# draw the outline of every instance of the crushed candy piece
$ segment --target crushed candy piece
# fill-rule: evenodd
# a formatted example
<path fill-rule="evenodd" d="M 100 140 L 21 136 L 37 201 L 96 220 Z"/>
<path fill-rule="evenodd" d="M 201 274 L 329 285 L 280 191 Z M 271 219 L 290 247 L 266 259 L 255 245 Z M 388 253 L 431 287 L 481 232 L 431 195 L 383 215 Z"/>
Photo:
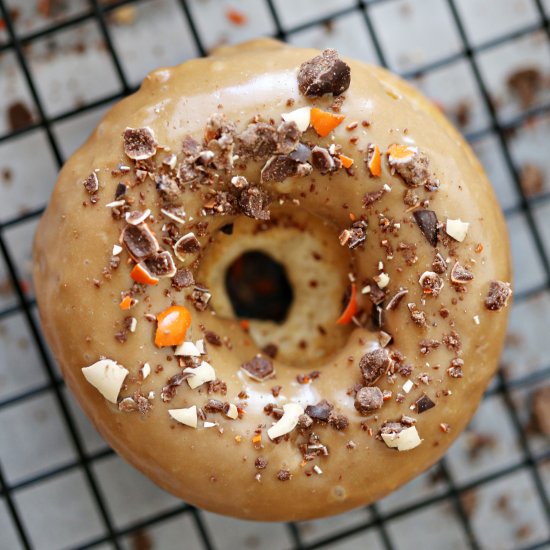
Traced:
<path fill-rule="evenodd" d="M 172 306 L 161 312 L 157 317 L 157 327 L 155 337 L 155 345 L 159 347 L 176 346 L 182 343 L 191 324 L 191 315 L 188 309 L 183 306 Z"/>
<path fill-rule="evenodd" d="M 468 222 L 464 222 L 459 219 L 454 220 L 452 219 L 447 219 L 446 226 L 446 233 L 451 237 L 459 242 L 463 242 L 466 237 L 470 225 Z"/>
<path fill-rule="evenodd" d="M 175 420 L 180 423 L 190 427 L 196 429 L 198 424 L 198 420 L 197 407 L 194 405 L 188 408 L 172 409 L 168 410 L 169 415 Z"/>
<path fill-rule="evenodd" d="M 397 448 L 398 451 L 407 451 L 413 449 L 422 443 L 422 441 L 415 426 L 410 426 L 397 432 L 381 433 L 381 437 L 388 447 L 393 448 Z"/>
<path fill-rule="evenodd" d="M 270 439 L 275 439 L 291 432 L 297 425 L 300 416 L 304 414 L 304 410 L 301 405 L 294 403 L 288 403 L 283 406 L 283 415 L 279 421 L 267 430 L 267 433 Z"/>
<path fill-rule="evenodd" d="M 157 143 L 152 129 L 148 127 L 142 128 L 126 128 L 123 134 L 124 142 L 124 153 L 130 158 L 134 160 L 145 160 L 155 155 L 157 150 Z"/>
<path fill-rule="evenodd" d="M 485 301 L 485 308 L 491 311 L 497 311 L 507 306 L 509 298 L 513 295 L 511 284 L 507 282 L 497 281 L 491 281 Z"/>
<path fill-rule="evenodd" d="M 294 122 L 300 132 L 305 132 L 308 128 L 310 124 L 310 117 L 311 107 L 302 107 L 288 113 L 284 113 L 281 115 L 282 119 L 286 122 Z"/>
<path fill-rule="evenodd" d="M 187 382 L 191 389 L 195 389 L 205 383 L 210 382 L 216 380 L 216 374 L 214 368 L 208 363 L 203 360 L 198 367 L 194 368 L 189 367 L 183 370 L 183 373 L 187 373 L 191 375 L 186 378 Z"/>
<path fill-rule="evenodd" d="M 123 383 L 129 371 L 111 359 L 102 359 L 87 367 L 81 369 L 85 379 L 101 393 L 105 399 L 112 403 L 116 403 Z"/>
<path fill-rule="evenodd" d="M 301 93 L 306 96 L 319 97 L 328 93 L 335 95 L 339 95 L 349 88 L 351 80 L 351 70 L 349 66 L 338 57 L 338 52 L 333 49 L 326 49 L 319 55 L 303 63 L 300 67 L 298 74 L 298 86 Z"/>
<path fill-rule="evenodd" d="M 317 108 L 312 108 L 310 117 L 311 125 L 320 137 L 325 137 L 333 130 L 342 123 L 345 118 L 345 115 L 339 115 L 324 111 Z"/>

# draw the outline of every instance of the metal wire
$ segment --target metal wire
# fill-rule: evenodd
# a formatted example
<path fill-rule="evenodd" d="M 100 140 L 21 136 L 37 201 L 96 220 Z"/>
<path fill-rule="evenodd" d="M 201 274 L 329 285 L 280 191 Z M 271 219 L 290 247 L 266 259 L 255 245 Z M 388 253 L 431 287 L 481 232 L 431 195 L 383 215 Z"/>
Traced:
<path fill-rule="evenodd" d="M 128 4 L 138 4 L 142 0 L 119 0 L 105 5 L 98 0 L 90 0 L 88 9 L 77 15 L 28 34 L 19 35 L 15 29 L 5 0 L 0 0 L 0 16 L 4 19 L 8 41 L 0 46 L 0 53 L 7 51 L 13 52 L 27 84 L 39 119 L 36 123 L 0 136 L 0 144 L 37 129 L 44 130 L 53 156 L 60 168 L 64 159 L 52 128 L 55 124 L 108 104 L 134 91 L 128 81 L 112 40 L 106 18 L 110 12 Z M 0 497 L 5 503 L 22 548 L 31 549 L 32 544 L 23 518 L 13 497 L 17 491 L 74 470 L 82 471 L 104 527 L 104 534 L 77 547 L 92 548 L 105 543 L 120 549 L 122 537 L 178 516 L 189 515 L 204 548 L 209 550 L 215 547 L 200 510 L 184 503 L 123 528 L 115 527 L 103 495 L 91 466 L 114 455 L 110 448 L 87 454 L 62 390 L 64 385 L 55 372 L 33 313 L 35 302 L 23 292 L 16 264 L 6 243 L 5 230 L 39 217 L 44 208 L 38 208 L 0 223 L 0 256 L 4 260 L 17 300 L 17 305 L 0 310 L 0 320 L 22 312 L 47 377 L 46 382 L 0 401 L 0 410 L 48 392 L 53 394 L 77 458 L 13 484 L 8 484 L 0 465 Z M 40 39 L 91 20 L 97 23 L 109 57 L 119 81 L 120 90 L 50 118 L 47 114 L 27 61 L 24 47 Z M 375 505 L 369 506 L 371 519 L 352 528 L 330 534 L 311 542 L 304 541 L 297 524 L 288 524 L 289 535 L 295 550 L 326 547 L 371 529 L 376 531 L 384 548 L 394 548 L 387 526 L 390 521 L 443 502 L 451 503 L 470 549 L 482 548 L 463 505 L 462 495 L 494 481 L 521 471 L 529 472 L 546 519 L 550 525 L 550 502 L 536 466 L 550 459 L 550 450 L 534 453 L 529 446 L 511 397 L 512 392 L 550 379 L 550 365 L 534 373 L 510 381 L 500 372 L 495 386 L 484 397 L 502 395 L 523 455 L 517 463 L 493 471 L 471 482 L 459 484 L 454 480 L 444 458 L 439 465 L 441 477 L 446 485 L 446 491 L 385 513 Z M 525 195 L 506 138 L 507 132 L 550 112 L 550 104 L 542 105 L 521 113 L 505 123 L 499 120 L 477 60 L 480 53 L 538 31 L 543 31 L 550 42 L 550 23 L 540 0 L 534 0 L 539 22 L 475 46 L 470 43 L 455 0 L 445 0 L 462 43 L 462 50 L 401 75 L 410 78 L 464 60 L 468 63 L 490 118 L 490 126 L 466 136 L 472 143 L 492 134 L 497 138 L 505 162 L 520 197 L 519 205 L 504 212 L 508 216 L 521 212 L 527 222 L 528 228 L 545 273 L 545 283 L 515 296 L 515 303 L 521 302 L 550 288 L 550 262 L 533 215 L 533 208 L 538 202 L 548 199 L 548 193 L 531 199 Z M 370 14 L 373 5 L 395 0 L 359 0 L 352 6 L 290 28 L 284 27 L 274 0 L 263 0 L 273 21 L 275 37 L 284 40 L 301 31 L 353 13 L 360 13 L 380 65 L 387 66 L 387 58 Z M 203 56 L 207 50 L 186 0 L 178 0 L 197 50 Z M 528 547 L 534 549 L 550 545 L 550 539 Z"/>

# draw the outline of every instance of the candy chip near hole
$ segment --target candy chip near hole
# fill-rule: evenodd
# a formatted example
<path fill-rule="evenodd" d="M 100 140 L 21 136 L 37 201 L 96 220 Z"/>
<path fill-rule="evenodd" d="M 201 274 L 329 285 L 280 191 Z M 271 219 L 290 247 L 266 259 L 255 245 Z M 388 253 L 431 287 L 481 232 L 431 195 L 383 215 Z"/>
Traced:
<path fill-rule="evenodd" d="M 123 383 L 129 371 L 111 359 L 103 359 L 91 365 L 81 369 L 84 376 L 89 383 L 93 386 L 111 403 L 116 403 Z"/>

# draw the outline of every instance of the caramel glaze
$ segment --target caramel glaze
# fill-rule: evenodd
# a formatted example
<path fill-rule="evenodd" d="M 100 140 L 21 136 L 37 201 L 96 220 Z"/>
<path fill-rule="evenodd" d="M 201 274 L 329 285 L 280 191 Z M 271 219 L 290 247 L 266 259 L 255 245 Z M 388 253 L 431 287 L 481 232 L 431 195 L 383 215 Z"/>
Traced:
<path fill-rule="evenodd" d="M 346 390 L 361 380 L 357 362 L 365 351 L 377 346 L 377 334 L 364 329 L 345 327 L 347 343 L 316 366 L 322 375 L 310 384 L 297 384 L 296 375 L 311 370 L 309 363 L 290 367 L 276 360 L 277 378 L 260 383 L 248 379 L 238 367 L 252 358 L 258 349 L 236 320 L 193 310 L 193 338 L 200 337 L 199 323 L 231 340 L 233 348 L 208 346 L 209 361 L 227 386 L 227 396 L 207 395 L 204 388 L 193 391 L 184 384 L 169 404 L 157 398 L 165 381 L 179 369 L 176 362 L 165 359 L 171 351 L 153 345 L 154 324 L 143 318 L 143 312 L 158 313 L 171 304 L 164 292 L 171 283 L 163 279 L 130 314 L 138 318 L 137 330 L 121 345 L 113 336 L 127 312 L 119 311 L 120 292 L 131 287 L 125 253 L 111 280 L 96 288 L 92 279 L 99 279 L 123 226 L 113 220 L 105 204 L 112 200 L 117 182 L 110 170 L 125 161 L 121 135 L 126 127 L 151 126 L 159 143 L 177 152 L 186 133 L 201 138 L 206 119 L 214 112 L 223 112 L 242 129 L 255 114 L 280 120 L 280 114 L 312 103 L 327 110 L 332 98 L 306 99 L 298 93 L 296 75 L 299 65 L 319 52 L 291 47 L 269 40 L 258 40 L 234 47 L 222 48 L 209 58 L 189 61 L 179 67 L 158 69 L 147 76 L 139 91 L 112 108 L 87 141 L 65 164 L 36 235 L 34 251 L 34 281 L 44 332 L 69 386 L 90 419 L 108 442 L 124 458 L 166 490 L 195 505 L 219 513 L 255 520 L 299 520 L 339 513 L 375 501 L 419 474 L 437 461 L 470 420 L 497 365 L 507 324 L 507 311 L 486 311 L 482 303 L 491 280 L 511 280 L 509 249 L 504 221 L 486 176 L 467 144 L 437 109 L 410 86 L 383 69 L 348 60 L 353 78 L 341 111 L 347 118 L 332 134 L 355 161 L 355 176 L 340 170 L 336 175 L 295 178 L 269 187 L 300 199 L 300 212 L 308 212 L 335 227 L 334 238 L 338 247 L 338 233 L 350 225 L 349 213 L 367 214 L 369 229 L 365 247 L 351 251 L 359 281 L 377 274 L 379 260 L 390 277 L 389 296 L 403 286 L 410 292 L 396 310 L 387 312 L 385 330 L 395 338 L 391 348 L 400 350 L 415 367 L 411 379 L 426 371 L 433 380 L 412 389 L 401 405 L 394 399 L 406 379 L 398 375 L 394 385 L 383 379 L 378 386 L 394 392 L 375 418 L 359 416 Z M 466 240 L 455 247 L 462 264 L 472 258 L 475 277 L 464 294 L 457 293 L 449 282 L 449 268 L 443 293 L 421 305 L 420 275 L 431 267 L 435 251 L 423 237 L 403 202 L 404 183 L 390 174 L 384 159 L 382 177 L 370 179 L 362 159 L 369 141 L 378 144 L 383 152 L 391 143 L 412 143 L 426 153 L 441 185 L 429 204 L 441 221 L 451 218 L 471 222 Z M 295 430 L 288 440 L 275 445 L 263 431 L 260 451 L 251 442 L 256 426 L 274 421 L 263 413 L 264 404 L 298 401 L 305 406 L 326 398 L 350 419 L 349 429 L 341 432 L 327 426 L 314 426 L 331 455 L 316 460 L 324 474 L 304 476 Z M 138 387 L 137 372 L 144 361 L 164 367 L 142 383 L 142 393 L 157 392 L 150 414 L 121 413 L 85 381 L 80 369 L 98 360 L 101 355 L 112 358 L 131 371 L 120 396 L 128 396 Z M 188 428 L 171 420 L 166 409 L 202 405 L 211 397 L 234 402 L 243 389 L 248 394 L 246 414 L 240 420 L 214 417 L 225 430 Z M 391 449 L 359 426 L 364 420 L 376 433 L 385 420 L 397 421 L 404 413 L 414 417 L 423 444 L 406 453 Z M 443 345 L 425 357 L 418 352 L 421 338 L 440 338 L 453 328 L 462 336 L 463 379 L 452 379 L 445 372 L 454 354 Z M 379 242 L 386 237 L 395 245 L 401 241 L 416 243 L 418 262 L 408 267 L 399 253 L 389 262 Z M 100 203 L 83 208 L 82 180 L 98 167 Z M 402 224 L 397 238 L 379 232 L 377 211 Z M 412 323 L 406 304 L 413 301 L 427 313 L 429 328 L 423 330 Z M 367 211 L 362 207 L 363 194 L 380 189 L 387 182 L 393 189 Z M 419 416 L 409 406 L 425 391 L 437 405 Z M 158 214 L 153 182 L 141 184 L 145 204 Z M 198 217 L 201 204 L 198 192 L 186 194 L 187 212 Z M 269 463 L 257 482 L 254 461 L 261 454 Z M 209 235 L 229 219 L 210 218 Z M 283 467 L 293 474 L 291 481 L 279 481 L 276 474 Z M 258 166 L 250 164 L 246 173 L 251 181 L 258 181 Z M 185 305 L 184 293 L 171 292 L 173 301 Z M 356 120 L 360 123 L 355 133 L 347 131 L 345 125 Z M 276 400 L 270 390 L 275 384 L 284 387 Z M 451 312 L 446 320 L 438 314 L 442 304 Z M 451 433 L 443 433 L 439 423 L 450 424 Z M 348 141 L 355 134 L 359 138 L 355 148 Z M 350 439 L 357 445 L 352 451 L 345 447 Z M 473 252 L 479 242 L 484 245 L 481 253 Z M 286 106 L 289 98 L 296 100 L 292 108 Z M 435 397 L 448 389 L 453 395 Z M 207 248 L 208 236 L 200 241 Z M 309 191 L 313 179 L 316 191 Z"/>

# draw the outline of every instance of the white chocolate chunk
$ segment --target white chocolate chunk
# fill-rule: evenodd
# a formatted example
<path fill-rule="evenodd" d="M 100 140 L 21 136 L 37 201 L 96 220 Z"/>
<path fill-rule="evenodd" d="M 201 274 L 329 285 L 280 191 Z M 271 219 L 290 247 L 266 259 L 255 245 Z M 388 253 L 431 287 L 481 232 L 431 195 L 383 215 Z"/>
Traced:
<path fill-rule="evenodd" d="M 191 373 L 193 375 L 186 379 L 191 389 L 195 389 L 205 383 L 212 381 L 216 379 L 216 374 L 214 369 L 211 365 L 204 361 L 196 368 L 186 368 L 183 372 Z"/>
<path fill-rule="evenodd" d="M 422 441 L 420 438 L 415 425 L 402 430 L 401 432 L 394 434 L 381 434 L 382 438 L 388 447 L 392 448 L 396 448 L 400 451 L 405 451 L 410 450 L 420 445 Z"/>
<path fill-rule="evenodd" d="M 452 219 L 447 219 L 446 226 L 446 233 L 454 239 L 460 242 L 463 242 L 467 234 L 470 225 L 468 222 L 464 222 L 459 219 L 454 220 Z"/>
<path fill-rule="evenodd" d="M 413 387 L 414 383 L 409 379 L 403 384 L 402 388 L 404 392 L 408 394 L 411 390 Z"/>
<path fill-rule="evenodd" d="M 203 427 L 206 428 L 211 428 L 219 425 L 217 424 L 219 423 L 206 421 L 203 423 Z"/>
<path fill-rule="evenodd" d="M 121 253 L 123 249 L 122 248 L 122 247 L 116 244 L 114 244 L 112 250 L 112 255 L 116 256 L 117 255 Z"/>
<path fill-rule="evenodd" d="M 281 116 L 285 122 L 295 122 L 298 128 L 301 132 L 305 132 L 308 129 L 310 122 L 311 107 L 302 107 L 288 113 L 283 113 Z"/>
<path fill-rule="evenodd" d="M 200 352 L 194 343 L 190 341 L 185 341 L 178 346 L 175 352 L 175 356 L 179 356 L 196 357 L 200 356 Z"/>
<path fill-rule="evenodd" d="M 237 419 L 238 417 L 238 410 L 236 405 L 232 403 L 229 403 L 229 408 L 227 412 L 225 413 L 228 418 L 233 419 Z"/>
<path fill-rule="evenodd" d="M 188 426 L 196 429 L 198 421 L 197 408 L 194 404 L 192 407 L 187 408 L 173 409 L 169 409 L 168 412 L 171 417 L 178 422 Z"/>
<path fill-rule="evenodd" d="M 374 277 L 374 279 L 380 289 L 387 287 L 390 281 L 390 276 L 386 273 L 384 272 Z"/>
<path fill-rule="evenodd" d="M 195 343 L 196 348 L 199 352 L 202 356 L 203 355 L 205 354 L 204 341 L 203 339 L 200 339 L 195 342 Z"/>
<path fill-rule="evenodd" d="M 99 391 L 106 399 L 112 403 L 116 403 L 122 385 L 129 371 L 111 359 L 103 359 L 87 367 L 81 369 L 83 374 L 87 381 Z"/>
<path fill-rule="evenodd" d="M 149 375 L 151 371 L 151 367 L 150 367 L 149 363 L 146 363 L 141 367 L 140 372 L 141 370 L 142 379 L 145 380 Z"/>
<path fill-rule="evenodd" d="M 290 403 L 283 405 L 284 413 L 280 420 L 266 431 L 271 440 L 291 432 L 296 427 L 299 417 L 304 414 L 304 410 L 298 403 Z"/>

